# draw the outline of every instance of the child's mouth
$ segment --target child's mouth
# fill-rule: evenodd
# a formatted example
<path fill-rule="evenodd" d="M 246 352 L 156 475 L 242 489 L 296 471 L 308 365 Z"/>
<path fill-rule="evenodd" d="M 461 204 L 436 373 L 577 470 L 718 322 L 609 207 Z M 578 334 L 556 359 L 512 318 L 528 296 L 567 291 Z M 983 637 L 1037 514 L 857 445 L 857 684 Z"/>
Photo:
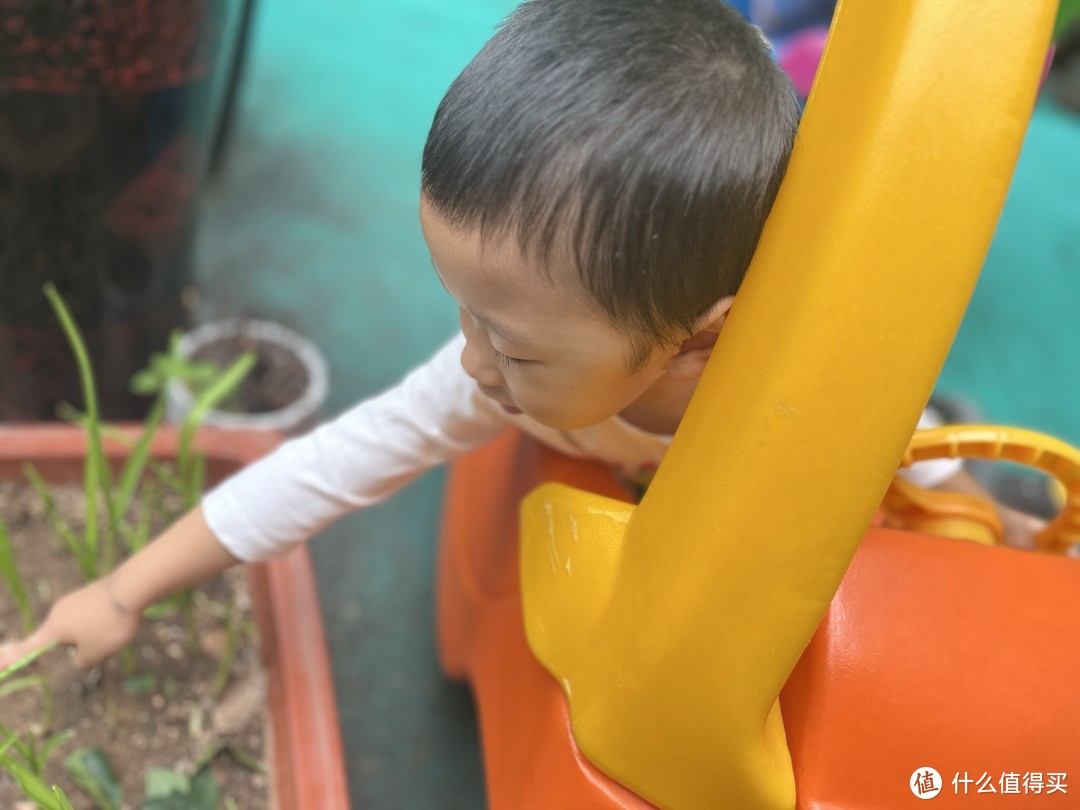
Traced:
<path fill-rule="evenodd" d="M 508 405 L 499 402 L 501 408 L 507 413 L 511 415 L 517 415 L 523 413 L 521 409 Z"/>

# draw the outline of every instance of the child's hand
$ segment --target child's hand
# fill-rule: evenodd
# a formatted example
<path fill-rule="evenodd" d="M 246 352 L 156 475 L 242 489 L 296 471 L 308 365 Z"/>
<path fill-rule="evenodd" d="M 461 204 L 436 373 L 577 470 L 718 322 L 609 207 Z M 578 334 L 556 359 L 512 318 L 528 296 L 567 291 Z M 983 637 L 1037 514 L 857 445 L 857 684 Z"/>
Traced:
<path fill-rule="evenodd" d="M 140 614 L 129 609 L 112 597 L 108 576 L 64 596 L 54 604 L 44 623 L 32 634 L 25 639 L 0 647 L 0 670 L 39 649 L 54 642 L 75 646 L 75 665 L 81 667 L 89 667 L 126 645 L 134 636 L 140 619 Z"/>

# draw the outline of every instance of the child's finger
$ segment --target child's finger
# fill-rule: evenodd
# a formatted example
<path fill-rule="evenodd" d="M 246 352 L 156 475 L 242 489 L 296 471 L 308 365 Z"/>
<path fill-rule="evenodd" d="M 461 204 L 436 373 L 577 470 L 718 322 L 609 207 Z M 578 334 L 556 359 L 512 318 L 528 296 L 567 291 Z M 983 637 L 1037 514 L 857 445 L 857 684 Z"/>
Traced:
<path fill-rule="evenodd" d="M 0 644 L 0 670 L 7 668 L 12 663 L 18 660 L 14 653 L 15 643 L 6 643 L 4 644 Z"/>
<path fill-rule="evenodd" d="M 24 639 L 15 642 L 11 642 L 0 645 L 0 671 L 4 670 L 41 648 L 46 646 L 54 641 L 43 629 L 40 629 Z"/>
<path fill-rule="evenodd" d="M 23 652 L 25 641 L 16 643 L 6 643 L 0 646 L 0 671 L 2 671 L 20 660 L 33 650 L 28 650 Z"/>

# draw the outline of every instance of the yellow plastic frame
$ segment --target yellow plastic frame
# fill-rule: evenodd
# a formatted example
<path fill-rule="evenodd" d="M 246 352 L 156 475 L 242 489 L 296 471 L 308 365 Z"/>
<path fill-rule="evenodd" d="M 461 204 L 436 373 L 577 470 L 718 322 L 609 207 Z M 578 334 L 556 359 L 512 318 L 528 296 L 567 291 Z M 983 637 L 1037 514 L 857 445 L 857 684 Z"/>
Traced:
<path fill-rule="evenodd" d="M 638 508 L 555 485 L 539 488 L 522 505 L 522 588 L 529 645 L 568 695 L 576 741 L 592 763 L 661 807 L 793 808 L 794 784 L 777 695 L 820 621 L 904 452 L 960 322 L 995 228 L 1034 102 L 1056 9 L 1053 0 L 985 0 L 978 7 L 939 0 L 846 0 L 840 4 L 788 173 L 745 283 L 671 449 Z"/>

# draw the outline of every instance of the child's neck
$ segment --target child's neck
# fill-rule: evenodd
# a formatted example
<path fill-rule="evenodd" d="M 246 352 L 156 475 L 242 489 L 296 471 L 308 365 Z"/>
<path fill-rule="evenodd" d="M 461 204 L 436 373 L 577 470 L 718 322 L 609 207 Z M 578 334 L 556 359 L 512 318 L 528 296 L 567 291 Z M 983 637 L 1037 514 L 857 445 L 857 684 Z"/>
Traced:
<path fill-rule="evenodd" d="M 661 378 L 649 388 L 637 399 L 619 413 L 620 418 L 641 429 L 653 433 L 668 435 L 673 435 L 689 403 L 697 383 L 697 379 L 686 381 L 674 380 L 666 376 Z"/>

